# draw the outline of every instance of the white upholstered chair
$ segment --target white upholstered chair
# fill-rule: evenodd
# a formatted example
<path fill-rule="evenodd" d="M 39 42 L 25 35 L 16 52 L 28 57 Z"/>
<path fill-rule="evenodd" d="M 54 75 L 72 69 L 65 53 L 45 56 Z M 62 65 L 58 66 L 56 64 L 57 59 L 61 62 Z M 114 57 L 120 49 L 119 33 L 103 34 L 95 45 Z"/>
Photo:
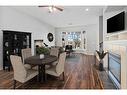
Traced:
<path fill-rule="evenodd" d="M 23 63 L 22 62 L 21 57 L 14 55 L 10 55 L 10 58 L 14 73 L 14 90 L 16 86 L 16 81 L 18 81 L 22 83 L 24 83 L 31 79 L 37 75 L 38 75 L 38 71 L 33 69 L 26 69 Z"/>
<path fill-rule="evenodd" d="M 59 48 L 51 48 L 50 52 L 50 56 L 51 55 L 58 57 L 59 55 Z M 58 63 L 58 59 L 57 61 L 53 62 L 52 65 L 56 65 Z"/>
<path fill-rule="evenodd" d="M 46 73 L 50 75 L 52 75 L 58 77 L 63 74 L 63 81 L 64 79 L 64 66 L 66 58 L 66 52 L 62 53 L 61 53 L 59 57 L 58 62 L 56 65 L 57 66 L 51 66 L 50 68 L 46 69 Z"/>
<path fill-rule="evenodd" d="M 50 55 L 54 55 L 54 56 L 58 57 L 59 51 L 59 49 L 57 48 L 51 48 L 50 53 Z"/>
<path fill-rule="evenodd" d="M 28 64 L 24 64 L 26 63 L 24 62 L 26 58 L 27 58 L 32 56 L 31 49 L 32 48 L 25 48 L 27 49 L 23 49 L 21 50 L 22 54 L 22 59 L 23 63 L 26 68 L 31 69 L 32 68 L 31 65 Z"/>

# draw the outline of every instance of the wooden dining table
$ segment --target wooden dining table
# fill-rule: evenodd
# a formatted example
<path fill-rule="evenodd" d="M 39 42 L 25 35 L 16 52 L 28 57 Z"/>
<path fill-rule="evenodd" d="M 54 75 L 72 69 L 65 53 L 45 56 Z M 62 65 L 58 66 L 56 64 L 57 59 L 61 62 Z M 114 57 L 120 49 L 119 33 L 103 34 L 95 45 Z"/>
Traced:
<path fill-rule="evenodd" d="M 25 59 L 25 64 L 28 64 L 34 66 L 38 66 L 39 80 L 39 82 L 42 82 L 42 74 L 43 76 L 43 82 L 47 81 L 46 80 L 45 73 L 45 66 L 48 65 L 53 65 L 51 64 L 57 60 L 57 57 L 52 55 L 44 55 L 44 59 L 43 57 L 41 60 L 39 55 L 36 56 L 32 56 Z"/>

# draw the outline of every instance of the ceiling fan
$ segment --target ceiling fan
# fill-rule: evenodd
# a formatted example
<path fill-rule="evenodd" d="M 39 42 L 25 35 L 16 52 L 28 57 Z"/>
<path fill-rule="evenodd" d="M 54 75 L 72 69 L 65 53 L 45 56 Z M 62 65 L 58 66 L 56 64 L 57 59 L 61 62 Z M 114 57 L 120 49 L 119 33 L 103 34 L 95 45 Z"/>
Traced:
<path fill-rule="evenodd" d="M 51 13 L 55 11 L 56 10 L 63 11 L 63 9 L 59 7 L 51 5 L 52 6 L 37 6 L 40 7 L 47 7 L 49 9 L 49 13 Z"/>

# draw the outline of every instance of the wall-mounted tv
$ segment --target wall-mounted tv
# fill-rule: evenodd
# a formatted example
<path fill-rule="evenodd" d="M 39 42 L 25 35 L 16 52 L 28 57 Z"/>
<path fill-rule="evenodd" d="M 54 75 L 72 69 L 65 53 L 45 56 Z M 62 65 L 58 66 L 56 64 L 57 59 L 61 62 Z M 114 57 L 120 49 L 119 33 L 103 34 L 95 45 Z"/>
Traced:
<path fill-rule="evenodd" d="M 107 20 L 107 33 L 111 33 L 123 30 L 125 29 L 125 12 L 122 12 L 108 19 Z"/>

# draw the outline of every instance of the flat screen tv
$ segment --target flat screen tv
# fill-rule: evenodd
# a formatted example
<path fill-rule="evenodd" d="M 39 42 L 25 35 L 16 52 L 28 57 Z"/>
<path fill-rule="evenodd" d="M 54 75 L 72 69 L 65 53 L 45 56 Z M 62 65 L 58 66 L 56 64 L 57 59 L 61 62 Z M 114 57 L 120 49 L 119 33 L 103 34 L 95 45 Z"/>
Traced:
<path fill-rule="evenodd" d="M 107 20 L 107 33 L 111 33 L 123 30 L 125 29 L 125 12 L 122 12 L 108 19 Z"/>

